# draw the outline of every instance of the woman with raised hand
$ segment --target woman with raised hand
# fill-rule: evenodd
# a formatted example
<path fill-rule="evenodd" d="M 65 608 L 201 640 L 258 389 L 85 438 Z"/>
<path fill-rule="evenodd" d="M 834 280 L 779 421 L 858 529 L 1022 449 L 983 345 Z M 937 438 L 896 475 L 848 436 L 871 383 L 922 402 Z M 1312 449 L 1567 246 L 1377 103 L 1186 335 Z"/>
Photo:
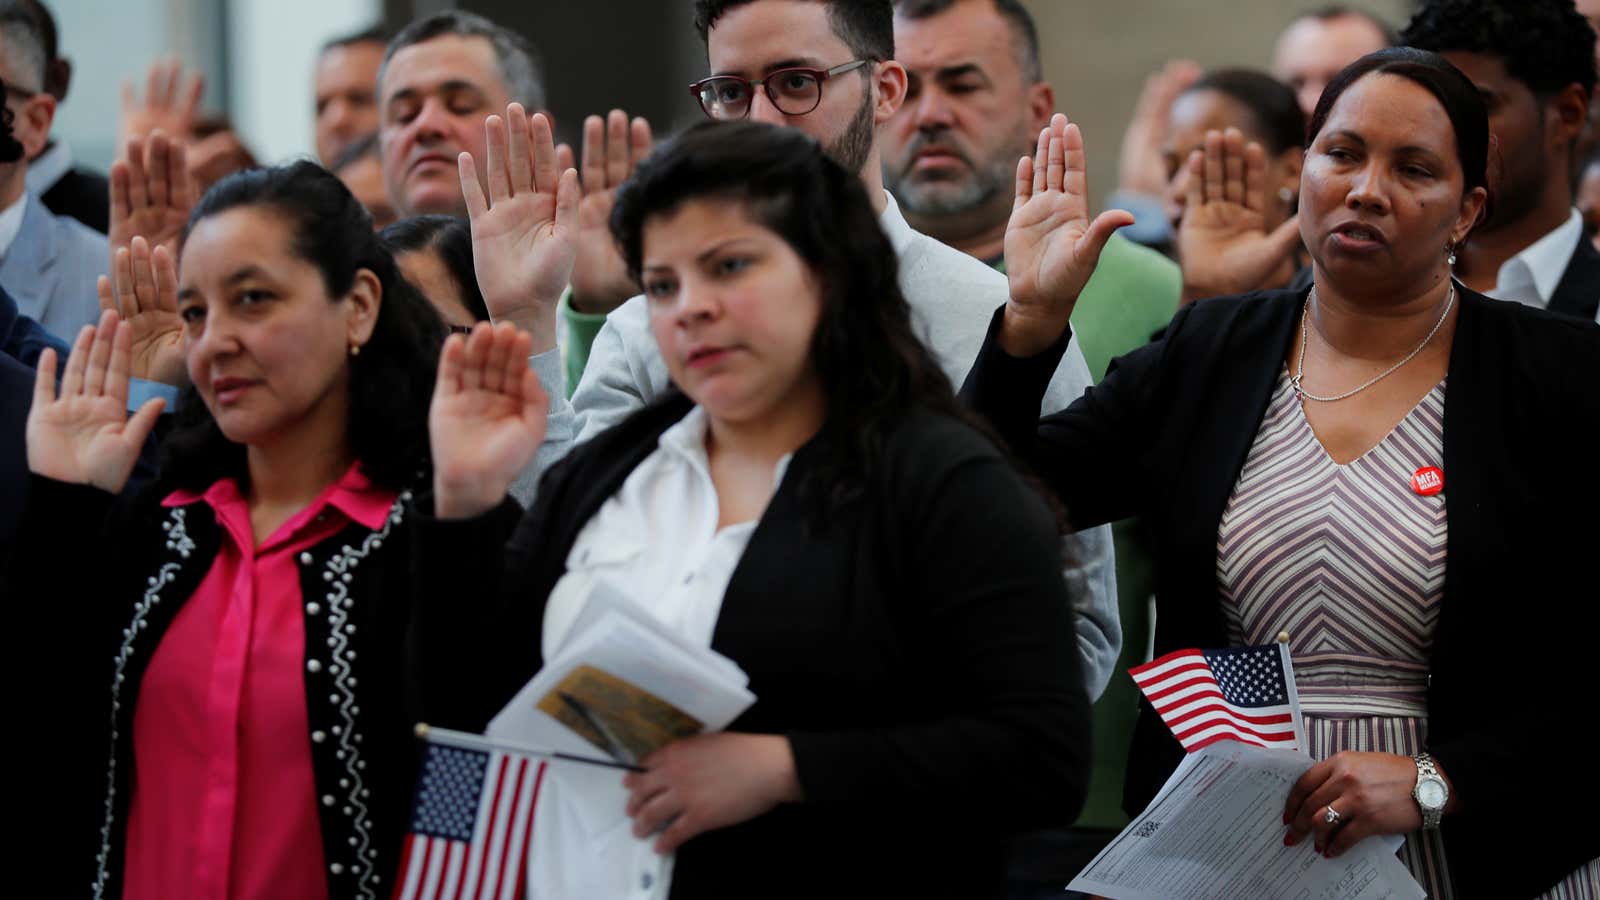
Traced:
<path fill-rule="evenodd" d="M 164 247 L 149 253 L 142 239 L 118 255 L 120 305 L 177 311 L 189 387 L 179 402 L 156 481 L 125 503 L 116 498 L 161 405 L 154 400 L 128 419 L 123 409 L 136 334 L 110 310 L 79 336 L 57 390 L 51 350 L 42 359 L 26 432 L 31 484 L 7 599 L 24 620 L 20 634 L 51 636 L 53 684 L 47 721 L 66 755 L 90 754 L 62 789 L 81 829 L 49 838 L 68 858 L 52 880 L 90 885 L 94 897 L 378 897 L 386 894 L 406 827 L 415 763 L 411 730 L 427 698 L 413 662 L 415 595 L 406 561 L 409 492 L 429 477 L 425 416 L 443 329 L 432 308 L 406 285 L 359 204 L 334 177 L 309 162 L 229 176 L 205 194 L 189 218 L 177 267 Z"/>
<path fill-rule="evenodd" d="M 1055 490 L 1078 527 L 1138 515 L 1152 531 L 1159 561 L 1156 655 L 1182 648 L 1262 644 L 1287 631 L 1314 764 L 1284 799 L 1285 840 L 1335 856 L 1369 835 L 1405 835 L 1402 859 L 1433 896 L 1526 897 L 1595 880 L 1600 834 L 1566 788 L 1551 784 L 1548 761 L 1584 745 L 1585 646 L 1597 620 L 1585 564 L 1594 549 L 1593 530 L 1559 525 L 1600 506 L 1600 489 L 1573 456 L 1600 444 L 1600 327 L 1480 296 L 1450 279 L 1449 259 L 1485 211 L 1489 131 L 1483 101 L 1467 77 L 1434 54 L 1400 47 L 1352 63 L 1327 87 L 1313 117 L 1300 185 L 1299 231 L 1316 274 L 1310 289 L 1262 291 L 1187 305 L 1161 339 L 1114 362 L 1105 380 L 1065 411 L 1040 420 L 1036 405 L 1070 331 L 1076 284 L 1047 277 L 1043 290 L 1015 291 L 997 318 L 964 392 Z M 1074 135 L 1042 136 L 1037 159 L 1023 162 L 1007 257 L 1041 257 L 1027 209 L 1083 203 L 1071 183 L 1083 170 Z M 1130 811 L 1142 810 L 1183 754 L 1169 730 L 1146 703 L 1130 754 L 1125 800 Z M 1260 232 L 1236 235 L 1217 252 L 1228 259 L 1262 257 L 1274 241 Z"/>
<path fill-rule="evenodd" d="M 498 609 L 486 622 L 458 618 L 445 606 L 425 630 L 426 647 L 473 648 L 487 660 L 480 713 L 486 721 L 539 669 L 601 582 L 619 587 L 667 627 L 730 658 L 745 670 L 757 702 L 724 732 L 681 740 L 648 757 L 594 820 L 572 812 L 587 794 L 554 763 L 547 769 L 532 830 L 533 895 L 616 897 L 637 892 L 657 853 L 676 853 L 669 880 L 642 885 L 652 897 L 1000 896 L 1006 835 L 1071 822 L 1083 799 L 1087 770 L 1087 707 L 1052 513 L 963 409 L 916 333 L 896 279 L 896 259 L 859 182 L 800 132 L 744 122 L 700 124 L 657 150 L 620 191 L 611 226 L 631 271 L 646 288 L 653 332 L 678 390 L 579 448 L 546 475 L 526 516 L 505 495 L 538 443 L 545 418 L 524 358 L 530 339 L 502 325 L 447 340 L 433 404 L 434 518 L 423 518 L 414 543 L 424 593 L 455 591 L 496 598 Z"/>

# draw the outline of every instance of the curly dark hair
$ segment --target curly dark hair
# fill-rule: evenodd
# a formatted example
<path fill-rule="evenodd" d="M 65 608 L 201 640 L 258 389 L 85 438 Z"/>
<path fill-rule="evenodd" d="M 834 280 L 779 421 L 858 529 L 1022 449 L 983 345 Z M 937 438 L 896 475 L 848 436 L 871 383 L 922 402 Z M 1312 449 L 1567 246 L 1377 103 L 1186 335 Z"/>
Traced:
<path fill-rule="evenodd" d="M 347 294 L 360 270 L 371 270 L 382 286 L 382 298 L 373 332 L 361 354 L 350 359 L 348 428 L 351 447 L 365 474 L 377 485 L 399 491 L 425 482 L 431 470 L 428 442 L 427 418 L 445 326 L 433 307 L 401 276 L 391 254 L 374 233 L 370 215 L 336 177 L 312 162 L 300 161 L 285 166 L 241 171 L 219 181 L 198 201 L 185 228 L 185 237 L 203 219 L 240 207 L 266 208 L 287 221 L 293 230 L 290 252 L 318 267 L 330 298 Z M 159 481 L 166 488 L 204 489 L 222 477 L 246 478 L 245 447 L 226 438 L 192 384 L 179 400 L 172 430 L 164 439 Z"/>
<path fill-rule="evenodd" d="M 1546 97 L 1576 83 L 1592 94 L 1597 80 L 1595 57 L 1596 31 L 1576 9 L 1573 0 L 1426 0 L 1400 35 L 1406 45 L 1439 53 L 1455 51 L 1487 54 L 1503 61 L 1509 74 L 1529 87 L 1537 96 Z"/>
<path fill-rule="evenodd" d="M 893 0 L 812 0 L 826 6 L 831 29 L 860 58 L 884 61 L 894 59 Z M 694 23 L 704 43 L 708 40 L 709 32 L 719 19 L 733 8 L 750 4 L 757 0 L 694 0 Z"/>
<path fill-rule="evenodd" d="M 609 224 L 631 274 L 638 280 L 642 266 L 644 224 L 697 199 L 729 200 L 742 204 L 750 218 L 780 236 L 810 268 L 822 286 L 823 309 L 811 347 L 811 357 L 822 384 L 828 413 L 820 435 L 824 460 L 799 488 L 817 526 L 864 493 L 895 425 L 912 410 L 926 410 L 964 422 L 1005 449 L 988 425 L 959 402 L 940 365 L 914 332 L 910 308 L 899 285 L 899 267 L 895 250 L 880 226 L 859 176 L 837 165 L 814 139 L 797 130 L 744 120 L 703 122 L 690 128 L 653 151 L 619 192 Z M 1059 506 L 1047 491 L 1039 491 L 1060 518 Z"/>

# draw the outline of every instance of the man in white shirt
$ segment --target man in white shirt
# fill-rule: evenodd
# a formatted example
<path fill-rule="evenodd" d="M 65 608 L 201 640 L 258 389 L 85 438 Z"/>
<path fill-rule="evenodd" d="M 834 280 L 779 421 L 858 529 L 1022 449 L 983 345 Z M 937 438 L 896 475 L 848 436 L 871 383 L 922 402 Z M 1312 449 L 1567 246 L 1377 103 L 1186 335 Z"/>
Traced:
<path fill-rule="evenodd" d="M 759 80 L 782 68 L 841 69 L 823 78 L 820 99 L 813 109 L 788 113 L 773 104 L 770 89 L 754 87 L 748 117 L 800 129 L 818 139 L 836 160 L 861 176 L 900 261 L 901 284 L 923 336 L 955 387 L 959 387 L 976 356 L 995 309 L 1009 298 L 1008 280 L 978 260 L 911 229 L 883 185 L 878 134 L 905 98 L 907 71 L 893 59 L 893 8 L 890 0 L 845 3 L 841 0 L 702 0 L 696 4 L 697 23 L 706 39 L 711 73 Z M 559 351 L 538 342 L 531 362 L 552 400 L 545 441 L 534 464 L 512 491 L 528 502 L 543 470 L 574 444 L 610 427 L 663 394 L 671 384 L 649 329 L 645 298 L 611 298 L 614 308 L 593 343 L 581 381 L 569 404 L 560 383 L 547 375 Z M 1122 641 L 1109 527 L 1096 527 L 1069 537 L 1067 577 L 1074 594 L 1080 655 L 1092 700 L 1110 679 Z M 1041 412 L 1054 412 L 1075 401 L 1092 382 L 1075 339 L 1050 385 Z M 555 333 L 554 305 L 530 302 L 524 309 L 490 309 L 496 319 L 510 319 L 537 336 Z M 607 231 L 582 232 L 578 253 L 616 254 Z M 603 247 L 586 244 L 591 239 L 605 242 Z"/>
<path fill-rule="evenodd" d="M 14 297 L 20 312 L 70 344 L 82 325 L 97 321 L 99 312 L 96 278 L 103 272 L 108 253 L 106 238 L 76 220 L 51 214 L 37 197 L 26 190 L 27 159 L 38 155 L 47 142 L 57 103 L 43 88 L 47 57 L 33 20 L 9 10 L 0 21 L 0 78 L 5 84 L 5 112 L 17 141 L 24 148 L 24 159 L 0 164 L 0 282 Z"/>
<path fill-rule="evenodd" d="M 1494 297 L 1600 321 L 1600 254 L 1583 236 L 1582 217 L 1574 207 L 1575 154 L 1596 84 L 1596 34 L 1570 0 L 1428 0 L 1402 34 L 1405 44 L 1440 53 L 1475 82 L 1486 101 L 1501 170 L 1490 217 L 1457 253 L 1456 276 L 1469 287 Z"/>

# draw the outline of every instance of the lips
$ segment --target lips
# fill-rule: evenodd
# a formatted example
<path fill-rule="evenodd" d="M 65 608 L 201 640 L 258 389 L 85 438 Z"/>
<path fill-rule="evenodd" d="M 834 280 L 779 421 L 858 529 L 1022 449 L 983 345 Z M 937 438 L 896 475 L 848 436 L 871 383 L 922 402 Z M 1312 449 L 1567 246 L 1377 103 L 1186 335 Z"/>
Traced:
<path fill-rule="evenodd" d="M 455 158 L 442 153 L 433 152 L 421 155 L 414 160 L 409 168 L 411 172 L 426 165 L 434 163 L 454 168 L 456 164 Z"/>
<path fill-rule="evenodd" d="M 1356 247 L 1373 247 L 1387 245 L 1390 241 L 1380 228 L 1369 224 L 1358 222 L 1345 222 L 1332 229 L 1332 235 L 1342 239 L 1342 243 Z"/>
<path fill-rule="evenodd" d="M 732 348 L 713 346 L 704 346 L 690 349 L 685 358 L 687 366 L 694 368 L 710 365 L 723 359 L 730 353 Z"/>
<path fill-rule="evenodd" d="M 217 402 L 222 405 L 228 405 L 238 402 L 246 391 L 255 386 L 257 382 L 245 379 L 232 377 L 212 379 L 212 389 Z"/>

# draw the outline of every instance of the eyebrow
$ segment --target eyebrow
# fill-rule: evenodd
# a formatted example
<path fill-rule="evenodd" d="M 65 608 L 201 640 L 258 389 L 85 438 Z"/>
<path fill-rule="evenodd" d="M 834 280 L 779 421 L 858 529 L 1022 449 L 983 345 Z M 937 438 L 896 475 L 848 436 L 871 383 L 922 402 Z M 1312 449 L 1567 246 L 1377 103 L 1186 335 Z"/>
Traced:
<path fill-rule="evenodd" d="M 986 73 L 977 63 L 966 63 L 941 67 L 935 70 L 934 75 L 938 80 L 944 81 L 957 79 L 971 75 L 976 75 L 985 81 L 989 80 Z"/>
<path fill-rule="evenodd" d="M 755 238 L 747 236 L 737 236 L 720 241 L 696 255 L 695 259 L 696 263 L 703 263 L 720 252 L 724 251 L 731 246 L 746 242 L 754 242 Z M 670 265 L 658 263 L 654 264 L 647 263 L 641 267 L 643 272 L 666 270 L 670 271 L 672 267 Z"/>
<path fill-rule="evenodd" d="M 1436 159 L 1440 158 L 1439 153 L 1433 149 L 1417 145 L 1404 145 L 1398 148 L 1397 152 L 1403 154 L 1413 154 L 1424 155 Z M 1340 129 L 1328 134 L 1329 138 L 1338 138 L 1343 137 L 1364 147 L 1368 144 L 1361 135 L 1345 129 Z"/>
<path fill-rule="evenodd" d="M 770 63 L 758 69 L 763 74 L 782 69 L 791 68 L 807 68 L 824 69 L 829 68 L 816 58 L 804 57 L 793 57 Z M 742 75 L 742 70 L 722 70 L 712 74 L 720 76 L 735 75 Z"/>
<path fill-rule="evenodd" d="M 439 84 L 431 93 L 446 93 L 467 90 L 483 94 L 483 89 L 473 82 L 461 79 L 450 79 Z M 385 100 L 385 105 L 404 99 L 410 99 L 429 92 L 415 87 L 406 87 L 397 91 Z"/>

